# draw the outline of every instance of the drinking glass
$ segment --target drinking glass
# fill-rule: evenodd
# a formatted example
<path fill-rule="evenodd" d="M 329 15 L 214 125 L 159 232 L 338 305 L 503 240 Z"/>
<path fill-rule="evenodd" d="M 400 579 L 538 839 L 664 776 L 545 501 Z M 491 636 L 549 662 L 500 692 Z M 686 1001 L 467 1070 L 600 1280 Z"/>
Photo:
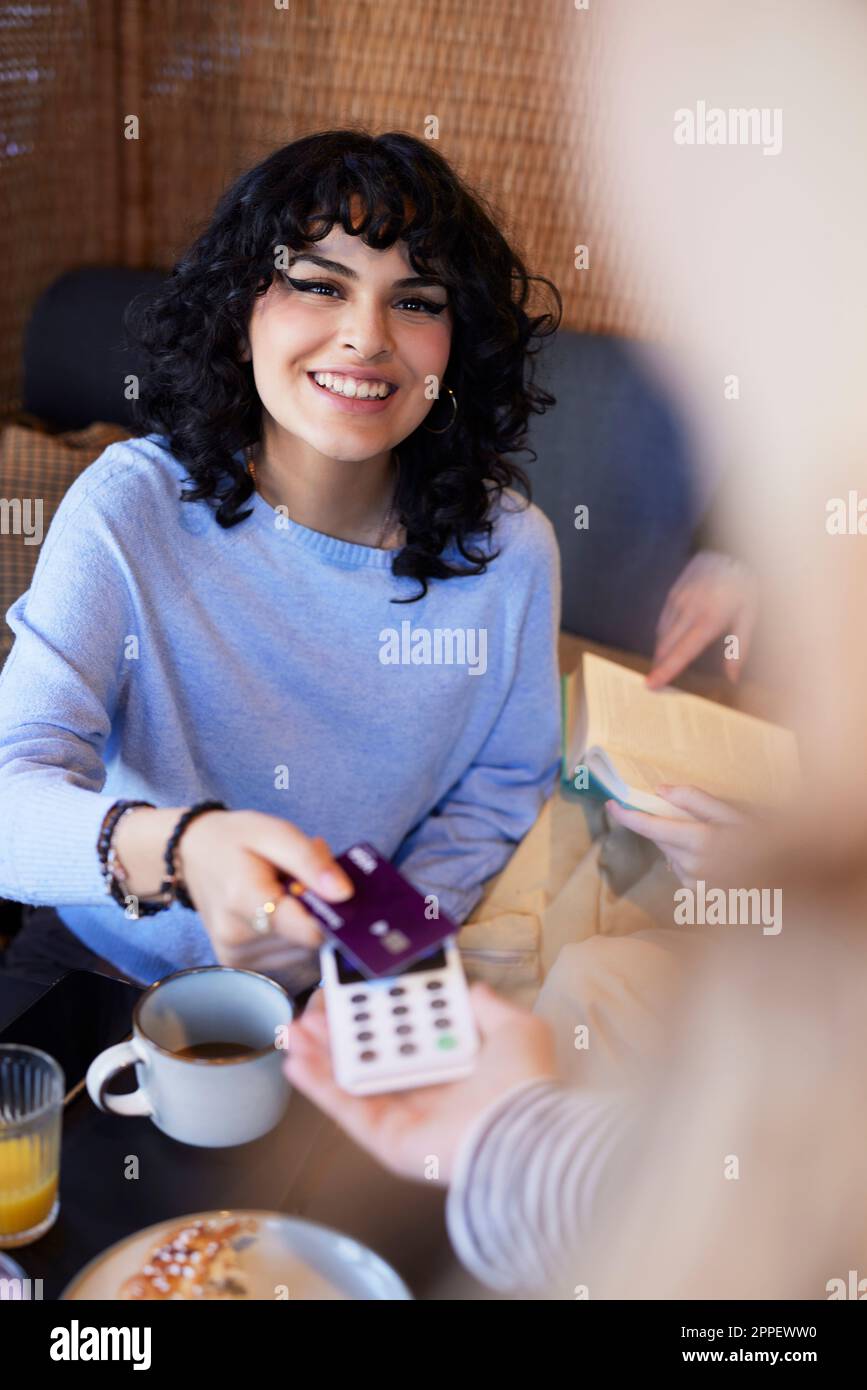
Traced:
<path fill-rule="evenodd" d="M 64 1093 L 64 1072 L 52 1057 L 37 1048 L 16 1044 L 0 1046 L 0 1248 L 11 1248 L 27 1244 L 39 1238 L 54 1224 L 59 1210 L 58 1190 L 61 1124 Z"/>

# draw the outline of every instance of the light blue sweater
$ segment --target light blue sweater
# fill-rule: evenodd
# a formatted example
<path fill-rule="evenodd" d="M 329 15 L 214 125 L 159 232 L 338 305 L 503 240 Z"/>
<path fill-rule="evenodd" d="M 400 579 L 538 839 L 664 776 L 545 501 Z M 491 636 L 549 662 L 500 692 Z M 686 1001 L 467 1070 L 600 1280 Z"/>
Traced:
<path fill-rule="evenodd" d="M 105 894 L 95 848 L 106 809 L 120 796 L 180 807 L 206 797 L 286 818 L 339 853 L 361 838 L 371 841 L 460 923 L 533 822 L 556 783 L 559 727 L 556 640 L 559 623 L 559 563 L 552 527 L 536 506 L 521 510 L 514 494 L 498 509 L 493 540 L 502 553 L 482 576 L 432 582 L 425 599 L 405 607 L 388 602 L 418 591 L 417 582 L 391 576 L 393 553 L 332 538 L 294 522 L 255 495 L 251 517 L 228 530 L 219 527 L 207 502 L 179 503 L 185 470 L 158 435 L 110 446 L 69 488 L 45 537 L 31 587 L 6 614 L 17 639 L 0 677 L 0 897 L 51 905 L 86 945 L 135 979 L 150 982 L 173 970 L 216 960 L 199 915 L 179 906 L 134 922 Z"/>

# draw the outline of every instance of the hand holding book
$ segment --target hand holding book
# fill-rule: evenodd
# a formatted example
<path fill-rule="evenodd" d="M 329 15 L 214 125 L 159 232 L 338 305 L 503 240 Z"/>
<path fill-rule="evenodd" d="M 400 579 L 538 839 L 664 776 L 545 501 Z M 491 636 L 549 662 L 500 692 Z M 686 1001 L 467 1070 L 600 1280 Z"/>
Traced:
<path fill-rule="evenodd" d="M 693 885 L 697 879 L 708 877 L 718 856 L 720 834 L 744 827 L 746 818 L 726 803 L 695 787 L 659 785 L 656 789 L 658 795 L 695 818 L 692 822 L 629 809 L 612 800 L 606 801 L 606 808 L 613 821 L 652 841 L 662 853 L 671 869 L 684 885 Z"/>
<path fill-rule="evenodd" d="M 697 817 L 686 801 L 667 800 L 656 793 L 659 786 L 700 787 L 713 798 L 739 808 L 774 806 L 793 801 L 799 790 L 798 748 L 791 731 L 681 690 L 649 691 L 642 675 L 596 655 L 585 652 L 581 671 L 563 679 L 563 785 L 569 790 L 615 800 L 638 811 L 689 821 Z"/>

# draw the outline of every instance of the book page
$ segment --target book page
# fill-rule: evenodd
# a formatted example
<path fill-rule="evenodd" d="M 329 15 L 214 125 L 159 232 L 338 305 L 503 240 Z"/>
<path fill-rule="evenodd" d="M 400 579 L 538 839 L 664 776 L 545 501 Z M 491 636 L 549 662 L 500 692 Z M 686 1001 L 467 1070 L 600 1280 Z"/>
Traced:
<path fill-rule="evenodd" d="M 724 800 L 768 805 L 787 800 L 796 794 L 798 779 L 797 744 L 791 731 L 697 696 L 673 689 L 648 691 L 640 674 L 587 652 L 583 659 L 583 682 L 588 711 L 587 743 L 603 747 L 624 783 L 643 791 L 652 791 L 660 782 L 694 785 Z"/>

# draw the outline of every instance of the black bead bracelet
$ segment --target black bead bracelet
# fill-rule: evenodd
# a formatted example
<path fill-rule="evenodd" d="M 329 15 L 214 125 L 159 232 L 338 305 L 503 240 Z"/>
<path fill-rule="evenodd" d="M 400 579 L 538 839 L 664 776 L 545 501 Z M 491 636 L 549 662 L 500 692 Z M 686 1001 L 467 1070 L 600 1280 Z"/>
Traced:
<path fill-rule="evenodd" d="M 227 811 L 225 804 L 217 800 L 209 800 L 194 804 L 180 817 L 167 843 L 165 853 L 166 877 L 163 888 L 170 890 L 174 896 L 184 907 L 195 910 L 195 906 L 190 897 L 182 878 L 179 873 L 175 862 L 177 847 L 182 835 L 192 821 L 205 813 L 216 810 Z"/>
<path fill-rule="evenodd" d="M 126 890 L 127 875 L 115 852 L 112 842 L 119 821 L 126 813 L 138 807 L 156 809 L 153 803 L 140 800 L 118 800 L 109 809 L 102 823 L 97 845 L 97 849 L 106 891 L 127 912 L 131 901 L 135 902 L 134 918 L 154 915 L 165 910 L 176 900 L 185 907 L 196 910 L 175 863 L 177 848 L 182 835 L 192 821 L 209 810 L 228 810 L 224 803 L 214 800 L 199 802 L 181 814 L 167 843 L 164 855 L 166 875 L 157 893 L 152 900 L 144 900 Z"/>
<path fill-rule="evenodd" d="M 125 892 L 126 873 L 118 860 L 112 844 L 114 833 L 121 818 L 128 812 L 139 807 L 155 809 L 154 804 L 141 800 L 128 800 L 120 799 L 111 806 L 103 820 L 97 843 L 97 850 L 106 891 L 123 910 L 128 910 L 130 898 L 135 896 Z M 154 914 L 164 909 L 167 903 L 143 903 L 136 898 L 136 917 Z"/>

